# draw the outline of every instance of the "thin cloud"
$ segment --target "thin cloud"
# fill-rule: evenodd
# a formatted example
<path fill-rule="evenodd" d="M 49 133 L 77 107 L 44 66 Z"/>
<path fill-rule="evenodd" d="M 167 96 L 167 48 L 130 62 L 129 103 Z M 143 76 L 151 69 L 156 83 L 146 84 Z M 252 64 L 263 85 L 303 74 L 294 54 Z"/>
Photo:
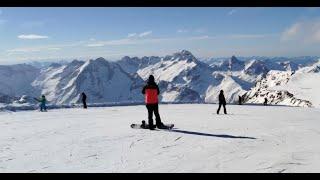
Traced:
<path fill-rule="evenodd" d="M 124 39 L 112 40 L 108 41 L 104 41 L 100 42 L 103 43 L 105 45 L 123 45 L 138 44 L 136 43 L 140 40 L 135 39 L 137 40 L 131 39 L 126 38 Z"/>
<path fill-rule="evenodd" d="M 51 47 L 53 48 L 48 48 L 48 50 L 52 50 L 56 51 L 57 50 L 61 50 L 61 48 L 55 47 Z"/>
<path fill-rule="evenodd" d="M 19 35 L 18 38 L 21 39 L 26 39 L 30 40 L 37 39 L 46 39 L 50 37 L 46 36 L 33 34 L 27 34 L 29 35 L 21 34 L 23 35 Z"/>
<path fill-rule="evenodd" d="M 214 37 L 204 36 L 193 36 L 193 37 L 175 38 L 176 37 L 166 38 L 157 38 L 139 39 L 134 39 L 128 38 L 115 40 L 105 41 L 100 41 L 96 43 L 90 43 L 85 46 L 92 47 L 100 47 L 110 45 L 110 46 L 119 45 L 131 45 L 140 44 L 157 43 L 166 42 L 182 40 L 200 40 L 213 38 Z"/>
<path fill-rule="evenodd" d="M 148 36 L 152 34 L 152 31 L 145 31 L 147 32 L 137 33 L 129 33 L 127 37 L 130 38 L 142 38 Z"/>
<path fill-rule="evenodd" d="M 84 44 L 86 42 L 82 41 L 77 41 L 79 42 L 68 43 L 64 44 L 48 45 L 41 46 L 29 47 L 16 48 L 7 50 L 5 51 L 8 52 L 10 56 L 10 54 L 23 53 L 28 53 L 44 51 L 61 50 L 62 48 L 69 47 L 76 47 Z"/>
<path fill-rule="evenodd" d="M 57 47 L 32 47 L 28 48 L 28 47 L 26 48 L 17 48 L 8 50 L 6 51 L 10 54 L 23 53 L 30 53 L 34 52 L 47 51 L 54 51 L 61 50 L 61 48 Z"/>
<path fill-rule="evenodd" d="M 180 41 L 198 41 L 214 39 L 220 38 L 221 39 L 233 39 L 240 38 L 244 39 L 261 38 L 265 38 L 277 35 L 275 34 L 234 34 L 230 35 L 211 36 L 205 35 L 201 36 L 179 37 L 157 38 L 128 38 L 112 40 L 104 41 L 91 41 L 92 39 L 85 41 L 80 41 L 71 43 L 51 45 L 32 47 L 19 48 L 8 50 L 6 51 L 9 53 L 23 53 L 30 52 L 28 53 L 43 51 L 61 50 L 62 48 L 75 47 L 84 47 L 82 46 L 90 47 L 95 48 L 93 47 L 114 46 L 133 45 L 140 44 L 163 43 L 168 43 Z M 320 38 L 320 33 L 319 36 Z"/>
<path fill-rule="evenodd" d="M 41 48 L 17 48 L 15 49 L 7 50 L 7 52 L 12 53 L 16 53 L 25 52 L 23 53 L 30 52 L 37 52 L 41 51 Z"/>
<path fill-rule="evenodd" d="M 189 31 L 185 29 L 180 29 L 176 31 L 178 32 L 176 33 L 185 33 Z"/>
<path fill-rule="evenodd" d="M 86 46 L 91 47 L 101 47 L 106 45 L 102 43 L 95 43 L 93 44 L 89 44 Z"/>
<path fill-rule="evenodd" d="M 137 36 L 137 33 L 129 33 L 128 36 L 128 38 L 135 37 Z"/>
<path fill-rule="evenodd" d="M 298 41 L 306 43 L 319 43 L 320 41 L 320 18 L 315 19 L 297 22 L 293 24 L 289 27 L 284 30 L 281 36 L 281 39 L 279 39 L 283 42 L 292 41 Z"/>
<path fill-rule="evenodd" d="M 209 39 L 213 39 L 216 37 L 211 37 L 206 35 L 204 36 L 198 36 L 186 38 L 189 40 L 200 40 Z"/>
<path fill-rule="evenodd" d="M 232 9 L 232 10 L 228 12 L 229 17 L 231 15 L 232 15 L 238 11 L 236 9 Z"/>
<path fill-rule="evenodd" d="M 148 36 L 152 34 L 152 31 L 145 31 L 147 32 L 143 32 L 139 34 L 139 37 L 143 37 Z"/>
<path fill-rule="evenodd" d="M 197 33 L 205 33 L 207 30 L 204 28 L 199 28 L 194 31 Z"/>
<path fill-rule="evenodd" d="M 227 38 L 236 39 L 253 39 L 264 38 L 278 35 L 276 34 L 234 34 L 226 36 Z"/>

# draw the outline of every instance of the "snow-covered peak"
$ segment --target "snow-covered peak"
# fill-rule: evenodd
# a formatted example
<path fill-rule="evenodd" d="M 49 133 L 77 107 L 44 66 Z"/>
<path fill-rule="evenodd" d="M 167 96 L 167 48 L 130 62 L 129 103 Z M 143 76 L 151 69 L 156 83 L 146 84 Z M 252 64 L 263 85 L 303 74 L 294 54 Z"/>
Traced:
<path fill-rule="evenodd" d="M 229 67 L 230 70 L 232 71 L 236 71 L 243 70 L 243 69 L 245 65 L 245 64 L 244 62 L 239 60 L 234 56 L 232 56 L 229 61 L 228 63 Z"/>
<path fill-rule="evenodd" d="M 120 61 L 121 61 L 129 63 L 138 63 L 140 59 L 137 57 L 133 57 L 125 56 L 123 57 L 122 57 Z"/>
<path fill-rule="evenodd" d="M 11 96 L 20 96 L 24 94 L 33 94 L 37 92 L 37 90 L 32 87 L 31 84 L 34 79 L 39 75 L 40 71 L 40 69 L 27 64 L 17 64 L 15 65 L 0 65 L 0 93 L 2 93 Z"/>
<path fill-rule="evenodd" d="M 234 64 L 235 63 L 239 64 L 242 62 L 235 57 L 237 56 L 232 56 L 230 59 L 230 63 Z"/>
<path fill-rule="evenodd" d="M 74 60 L 68 64 L 67 63 L 67 67 L 79 66 L 80 65 L 84 64 L 84 61 L 76 60 Z"/>
<path fill-rule="evenodd" d="M 174 53 L 170 59 L 171 60 L 187 60 L 189 62 L 194 61 L 198 61 L 192 53 L 186 50 L 181 50 L 183 51 Z"/>
<path fill-rule="evenodd" d="M 218 71 L 240 71 L 244 69 L 245 63 L 234 56 L 233 56 L 230 58 L 221 60 L 220 62 L 218 61 L 214 63 L 211 64 L 211 67 Z"/>
<path fill-rule="evenodd" d="M 295 71 L 299 69 L 299 65 L 291 61 L 286 61 L 282 62 L 278 62 L 279 65 L 282 66 L 285 70 L 290 71 Z"/>
<path fill-rule="evenodd" d="M 289 71 L 282 71 L 272 70 L 268 72 L 265 79 L 263 80 L 264 84 L 263 82 L 265 88 L 268 88 L 282 85 L 287 83 L 293 74 L 293 72 Z"/>
<path fill-rule="evenodd" d="M 60 67 L 63 65 L 59 63 L 52 63 L 49 65 L 49 69 L 51 66 L 51 68 L 55 68 Z"/>
<path fill-rule="evenodd" d="M 309 66 L 304 67 L 298 70 L 298 72 L 307 73 L 319 73 L 320 71 L 320 58 L 318 61 L 313 64 Z"/>
<path fill-rule="evenodd" d="M 87 95 L 89 103 L 123 102 L 126 101 L 141 101 L 143 97 L 141 94 L 141 88 L 143 84 L 143 80 L 135 74 L 132 75 L 123 70 L 117 62 L 110 62 L 103 58 L 98 58 L 96 59 L 92 59 L 85 62 L 76 60 L 67 65 L 56 68 L 49 68 L 39 77 L 34 81 L 33 85 L 41 90 L 41 94 L 45 94 L 50 103 L 58 104 L 73 103 L 77 103 L 80 97 L 79 94 L 84 91 Z"/>
<path fill-rule="evenodd" d="M 262 74 L 266 74 L 269 70 L 266 65 L 264 61 L 254 59 L 250 61 L 245 64 L 245 67 L 244 72 L 247 74 L 253 75 L 256 74 L 254 75 Z"/>
<path fill-rule="evenodd" d="M 141 58 L 135 57 L 124 56 L 121 60 L 117 61 L 117 62 L 122 68 L 123 69 L 127 72 L 131 74 L 137 73 L 136 72 L 140 69 L 141 69 L 150 65 L 152 65 L 160 61 L 161 59 L 160 57 L 156 56 L 151 56 L 149 57 L 145 56 Z"/>
<path fill-rule="evenodd" d="M 267 98 L 269 104 L 274 104 L 296 106 L 310 107 L 314 105 L 313 102 L 320 102 L 311 100 L 311 97 L 314 97 L 312 91 L 306 91 L 303 89 L 310 89 L 306 86 L 314 87 L 312 89 L 317 89 L 317 86 L 312 85 L 312 83 L 307 84 L 304 78 L 306 74 L 295 73 L 291 71 L 279 71 L 273 70 L 269 71 L 265 78 L 260 81 L 258 81 L 256 85 L 249 91 L 244 95 L 245 102 L 250 103 L 263 103 L 265 98 Z M 311 78 L 306 78 L 309 80 Z"/>

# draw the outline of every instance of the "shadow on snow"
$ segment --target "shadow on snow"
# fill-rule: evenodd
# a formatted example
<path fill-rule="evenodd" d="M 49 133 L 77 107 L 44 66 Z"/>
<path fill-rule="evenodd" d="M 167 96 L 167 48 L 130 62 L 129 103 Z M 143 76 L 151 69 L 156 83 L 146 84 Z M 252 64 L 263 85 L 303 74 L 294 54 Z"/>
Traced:
<path fill-rule="evenodd" d="M 179 133 L 190 134 L 204 136 L 214 137 L 227 138 L 231 138 L 246 139 L 257 139 L 253 137 L 239 136 L 235 136 L 223 134 L 212 134 L 197 132 L 192 131 L 180 130 L 176 129 L 172 129 L 172 130 L 169 131 L 171 132 L 175 132 Z"/>

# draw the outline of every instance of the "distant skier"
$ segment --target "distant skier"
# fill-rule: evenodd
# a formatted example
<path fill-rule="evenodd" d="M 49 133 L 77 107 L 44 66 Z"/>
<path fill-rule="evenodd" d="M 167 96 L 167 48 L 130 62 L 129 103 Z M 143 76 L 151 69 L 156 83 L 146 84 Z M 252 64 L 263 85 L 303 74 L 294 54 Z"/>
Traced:
<path fill-rule="evenodd" d="M 263 102 L 264 106 L 267 106 L 267 102 L 268 102 L 267 98 L 264 98 L 264 104 Z"/>
<path fill-rule="evenodd" d="M 40 105 L 40 110 L 41 112 L 46 111 L 47 111 L 46 103 L 47 101 L 44 95 L 42 95 L 42 97 L 40 99 L 34 98 L 36 100 L 41 103 L 40 104 L 39 107 Z"/>
<path fill-rule="evenodd" d="M 243 97 L 239 96 L 239 105 L 242 105 L 242 98 Z"/>
<path fill-rule="evenodd" d="M 226 107 L 226 102 L 223 92 L 223 90 L 221 90 L 219 96 L 219 107 L 217 111 L 217 114 L 219 114 L 219 112 L 222 105 L 224 109 L 224 114 L 227 114 L 226 108 L 225 105 Z"/>
<path fill-rule="evenodd" d="M 153 113 L 155 114 L 156 122 L 156 127 L 160 129 L 166 128 L 165 127 L 165 126 L 161 121 L 161 120 L 158 109 L 158 96 L 160 92 L 159 89 L 158 85 L 155 83 L 153 75 L 150 75 L 148 80 L 147 85 L 144 86 L 141 93 L 145 95 L 145 99 L 146 107 L 148 111 L 148 126 L 150 130 L 154 130 L 155 126 L 153 124 Z"/>
<path fill-rule="evenodd" d="M 83 108 L 86 109 L 87 109 L 87 106 L 86 101 L 87 97 L 85 93 L 83 91 L 81 94 L 82 104 L 83 102 Z"/>

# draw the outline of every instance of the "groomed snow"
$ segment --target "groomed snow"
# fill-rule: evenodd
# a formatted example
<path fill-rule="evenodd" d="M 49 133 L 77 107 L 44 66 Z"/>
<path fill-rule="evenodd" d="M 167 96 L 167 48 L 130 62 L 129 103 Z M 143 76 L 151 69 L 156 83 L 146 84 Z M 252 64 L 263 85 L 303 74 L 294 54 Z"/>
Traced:
<path fill-rule="evenodd" d="M 174 123 L 176 128 L 171 132 L 166 130 L 154 131 L 130 128 L 130 123 L 139 123 L 142 119 L 146 119 L 146 108 L 142 106 L 125 106 L 82 109 L 63 109 L 51 110 L 46 113 L 36 111 L 8 112 L 0 112 L 0 172 L 320 172 L 320 123 L 319 119 L 320 109 L 276 106 L 244 106 L 231 105 L 227 106 L 229 115 L 215 115 L 217 105 L 207 104 L 185 104 L 183 105 L 160 105 L 160 113 L 164 123 Z"/>

